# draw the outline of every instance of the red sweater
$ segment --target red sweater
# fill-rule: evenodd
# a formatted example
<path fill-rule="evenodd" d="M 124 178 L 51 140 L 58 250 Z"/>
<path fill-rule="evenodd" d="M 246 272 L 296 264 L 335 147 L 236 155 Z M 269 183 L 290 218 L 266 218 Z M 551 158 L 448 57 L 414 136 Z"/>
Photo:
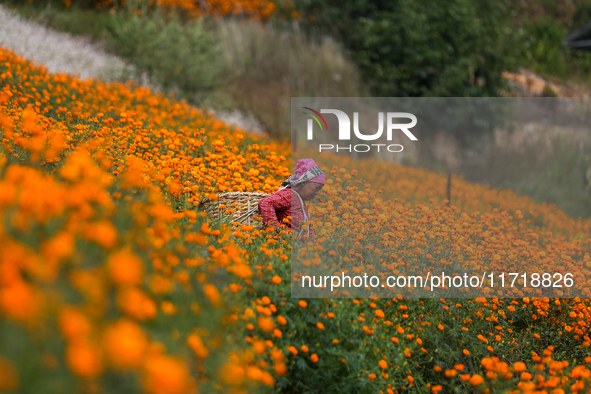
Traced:
<path fill-rule="evenodd" d="M 304 202 L 295 196 L 296 192 L 293 191 L 294 196 L 292 205 L 292 188 L 285 188 L 270 195 L 259 201 L 258 205 L 264 225 L 273 227 L 279 229 L 282 224 L 289 228 L 301 233 L 302 238 L 313 238 L 313 232 L 305 222 L 305 218 L 308 213 Z M 291 221 L 287 223 L 283 223 L 283 219 L 287 218 L 291 215 Z"/>

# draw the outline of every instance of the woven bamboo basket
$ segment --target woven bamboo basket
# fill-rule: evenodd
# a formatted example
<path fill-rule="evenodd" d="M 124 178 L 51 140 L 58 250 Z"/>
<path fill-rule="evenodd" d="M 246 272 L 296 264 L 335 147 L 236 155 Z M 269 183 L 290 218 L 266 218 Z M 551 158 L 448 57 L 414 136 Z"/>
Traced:
<path fill-rule="evenodd" d="M 202 199 L 198 205 L 198 209 L 205 211 L 212 220 L 220 219 L 225 222 L 232 222 L 237 223 L 235 227 L 242 225 L 251 225 L 256 228 L 262 227 L 262 221 L 258 207 L 258 202 L 269 195 L 265 193 L 247 192 L 230 192 L 217 195 L 217 199 L 213 200 L 206 198 Z"/>

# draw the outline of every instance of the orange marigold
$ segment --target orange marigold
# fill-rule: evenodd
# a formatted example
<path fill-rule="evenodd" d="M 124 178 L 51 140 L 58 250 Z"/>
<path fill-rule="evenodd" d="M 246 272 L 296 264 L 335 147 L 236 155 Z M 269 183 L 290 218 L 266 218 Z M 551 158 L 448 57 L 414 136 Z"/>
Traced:
<path fill-rule="evenodd" d="M 110 278 L 115 284 L 122 285 L 138 285 L 142 283 L 144 268 L 144 264 L 142 260 L 133 253 L 129 247 L 127 247 L 110 255 L 107 260 L 107 268 Z"/>
<path fill-rule="evenodd" d="M 141 328 L 135 323 L 129 320 L 120 320 L 106 328 L 103 338 L 104 349 L 111 362 L 111 364 L 117 368 L 126 369 L 130 369 L 138 367 L 142 362 L 148 348 L 148 338 Z"/>

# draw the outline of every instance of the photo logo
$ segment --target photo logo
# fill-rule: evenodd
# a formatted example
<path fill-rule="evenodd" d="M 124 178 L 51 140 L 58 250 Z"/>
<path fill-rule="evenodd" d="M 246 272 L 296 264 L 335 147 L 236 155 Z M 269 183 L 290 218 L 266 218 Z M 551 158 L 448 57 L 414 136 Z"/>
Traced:
<path fill-rule="evenodd" d="M 419 140 L 408 130 L 417 125 L 417 120 L 416 116 L 410 113 L 400 112 L 378 112 L 378 130 L 373 134 L 363 134 L 359 129 L 359 112 L 353 112 L 353 131 L 355 136 L 359 139 L 365 141 L 374 141 L 380 138 L 384 131 L 384 118 L 386 118 L 386 137 L 388 141 L 392 140 L 394 130 L 400 130 L 412 141 Z M 351 140 L 351 122 L 349 116 L 343 111 L 336 109 L 321 109 L 320 112 L 308 107 L 301 107 L 311 112 L 302 112 L 312 117 L 307 120 L 307 140 L 313 140 L 313 136 L 314 120 L 320 127 L 321 131 L 328 130 L 327 122 L 321 114 L 332 114 L 336 116 L 339 126 L 338 130 L 339 140 L 344 141 Z M 336 151 L 345 150 L 359 152 L 367 152 L 371 150 L 371 146 L 376 146 L 379 153 L 381 146 L 386 146 L 386 144 L 360 144 L 356 145 L 342 146 L 336 145 Z M 403 149 L 402 145 L 396 144 L 391 144 L 385 148 L 390 152 L 401 152 Z M 335 146 L 331 144 L 319 144 L 319 151 L 335 149 Z M 394 119 L 402 119 L 410 119 L 410 123 L 394 123 Z"/>
<path fill-rule="evenodd" d="M 311 108 L 307 107 L 302 108 L 307 109 L 313 112 L 314 114 L 309 113 L 307 112 L 303 112 L 303 113 L 311 116 L 317 122 L 321 129 L 322 130 L 324 129 L 323 128 L 318 117 L 321 119 L 325 126 L 327 131 L 328 131 L 328 127 L 324 118 L 320 113 Z M 309 119 L 308 124 L 308 140 L 312 140 L 312 134 L 311 119 Z M 313 115 L 316 114 L 317 116 Z"/>

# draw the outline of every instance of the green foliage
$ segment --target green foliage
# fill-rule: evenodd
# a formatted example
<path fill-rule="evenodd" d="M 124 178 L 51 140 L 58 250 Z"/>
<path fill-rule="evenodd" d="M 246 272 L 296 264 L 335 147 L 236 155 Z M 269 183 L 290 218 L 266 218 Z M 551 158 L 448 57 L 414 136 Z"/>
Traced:
<path fill-rule="evenodd" d="M 522 43 L 524 65 L 530 66 L 536 71 L 541 73 L 565 77 L 567 73 L 567 65 L 565 59 L 565 51 L 562 46 L 562 41 L 567 34 L 567 30 L 558 22 L 549 18 L 544 18 L 531 22 L 525 23 L 523 27 L 523 45 Z"/>
<path fill-rule="evenodd" d="M 582 27 L 587 23 L 591 22 L 591 2 L 587 0 L 577 5 L 577 6 L 571 20 L 571 24 L 572 28 L 576 29 Z"/>
<path fill-rule="evenodd" d="M 373 2 L 355 1 L 344 4 L 338 1 L 300 0 L 296 3 L 305 14 L 314 16 L 312 24 L 333 31 L 341 37 L 376 95 L 393 96 L 494 96 L 502 85 L 501 73 L 512 65 L 508 53 L 510 32 L 507 14 L 502 2 L 457 0 L 443 2 L 398 0 Z"/>
<path fill-rule="evenodd" d="M 591 78 L 591 52 L 584 50 L 572 50 L 564 47 L 562 43 L 566 36 L 580 28 L 591 21 L 591 2 L 584 1 L 578 4 L 568 21 L 563 20 L 553 16 L 546 16 L 524 21 L 519 28 L 516 35 L 521 54 L 519 58 L 519 66 L 527 67 L 539 73 L 563 79 L 588 82 Z"/>
<path fill-rule="evenodd" d="M 156 11 L 145 15 L 120 12 L 111 14 L 106 26 L 109 33 L 109 43 L 115 53 L 129 60 L 136 65 L 141 72 L 146 72 L 151 81 L 160 85 L 167 91 L 176 91 L 183 97 L 199 94 L 212 89 L 216 84 L 219 78 L 220 62 L 219 44 L 214 35 L 208 32 L 201 20 L 190 21 L 184 23 L 174 16 L 167 17 Z"/>

